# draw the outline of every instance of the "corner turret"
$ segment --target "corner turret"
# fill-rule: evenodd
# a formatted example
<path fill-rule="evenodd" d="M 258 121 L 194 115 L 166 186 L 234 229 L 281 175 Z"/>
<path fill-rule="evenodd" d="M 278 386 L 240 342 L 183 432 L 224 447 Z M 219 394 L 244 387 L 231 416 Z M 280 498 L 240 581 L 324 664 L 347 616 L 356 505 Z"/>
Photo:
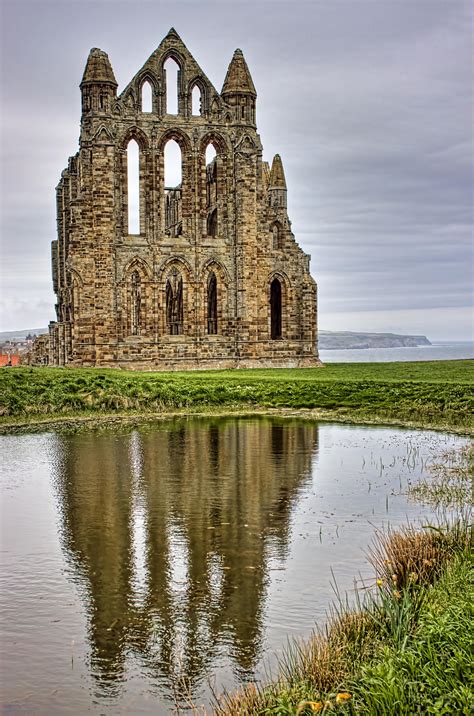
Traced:
<path fill-rule="evenodd" d="M 80 87 L 82 96 L 82 115 L 89 115 L 94 114 L 105 115 L 111 114 L 113 101 L 116 96 L 117 83 L 107 53 L 97 48 L 92 48 L 89 54 Z"/>
<path fill-rule="evenodd" d="M 242 52 L 240 49 L 236 49 L 228 68 L 221 93 L 222 97 L 227 104 L 234 109 L 234 116 L 237 123 L 256 125 L 256 101 L 257 95 L 250 72 Z"/>

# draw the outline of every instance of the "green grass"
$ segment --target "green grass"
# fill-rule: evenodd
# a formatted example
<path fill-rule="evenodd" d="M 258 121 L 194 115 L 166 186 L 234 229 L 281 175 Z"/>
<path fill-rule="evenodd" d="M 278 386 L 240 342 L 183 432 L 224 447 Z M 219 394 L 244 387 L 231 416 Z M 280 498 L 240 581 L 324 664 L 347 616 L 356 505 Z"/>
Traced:
<path fill-rule="evenodd" d="M 470 426 L 474 403 L 474 360 L 402 363 L 380 363 L 332 364 L 324 368 L 185 372 L 136 372 L 107 369 L 14 368 L 0 370 L 1 419 L 4 424 L 36 420 L 46 417 L 157 413 L 176 410 L 185 411 L 265 408 L 328 411 L 332 416 L 357 420 L 372 419 L 449 427 Z"/>
<path fill-rule="evenodd" d="M 474 641 L 474 578 L 473 565 L 468 555 L 464 554 L 451 563 L 442 578 L 430 589 L 420 596 L 421 601 L 416 619 L 408 619 L 408 628 L 404 626 L 401 617 L 403 640 L 388 639 L 385 645 L 380 645 L 372 659 L 361 667 L 360 671 L 348 686 L 353 695 L 354 705 L 358 713 L 386 715 L 398 714 L 409 716 L 416 714 L 464 714 L 468 716 L 474 712 L 474 669 L 472 659 L 472 645 Z M 402 600 L 412 606 L 414 598 L 405 594 Z M 404 608 L 397 603 L 399 612 Z"/>

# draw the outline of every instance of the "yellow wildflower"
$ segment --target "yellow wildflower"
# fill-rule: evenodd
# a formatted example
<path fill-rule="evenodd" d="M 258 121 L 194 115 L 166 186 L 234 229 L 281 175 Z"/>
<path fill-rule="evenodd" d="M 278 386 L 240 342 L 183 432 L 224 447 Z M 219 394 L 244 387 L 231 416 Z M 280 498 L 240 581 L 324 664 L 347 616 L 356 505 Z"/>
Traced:
<path fill-rule="evenodd" d="M 345 702 L 351 699 L 351 694 L 346 692 L 341 692 L 336 695 L 336 704 L 340 704 Z"/>
<path fill-rule="evenodd" d="M 380 587 L 383 586 L 383 580 L 379 578 L 379 579 L 376 580 L 377 587 L 378 586 Z"/>
<path fill-rule="evenodd" d="M 396 590 L 393 593 L 394 596 L 397 600 L 400 599 L 401 595 L 400 591 Z"/>
<path fill-rule="evenodd" d="M 298 704 L 297 715 L 301 714 L 308 706 L 313 712 L 319 712 L 324 708 L 324 704 L 320 701 L 303 701 Z"/>

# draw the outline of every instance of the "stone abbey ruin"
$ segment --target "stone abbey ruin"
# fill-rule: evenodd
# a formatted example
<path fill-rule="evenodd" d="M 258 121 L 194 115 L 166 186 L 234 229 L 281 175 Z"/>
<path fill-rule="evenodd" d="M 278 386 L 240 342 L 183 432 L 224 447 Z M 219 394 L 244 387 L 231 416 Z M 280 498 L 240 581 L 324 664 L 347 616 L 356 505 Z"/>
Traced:
<path fill-rule="evenodd" d="M 32 363 L 77 366 L 105 366 L 140 369 L 263 367 L 295 367 L 319 365 L 317 349 L 316 285 L 309 272 L 309 258 L 296 243 L 287 212 L 287 190 L 282 161 L 276 154 L 270 167 L 262 158 L 262 147 L 256 126 L 256 91 L 242 51 L 236 49 L 219 95 L 190 53 L 173 28 L 118 97 L 116 79 L 106 52 L 91 49 L 81 83 L 82 109 L 79 151 L 69 161 L 57 187 L 58 239 L 52 242 L 52 266 L 57 318 L 34 347 Z M 166 177 L 167 146 L 173 143 L 181 159 L 180 180 L 169 186 Z M 169 64 L 176 66 L 174 84 Z M 170 107 L 174 91 L 176 107 Z"/>

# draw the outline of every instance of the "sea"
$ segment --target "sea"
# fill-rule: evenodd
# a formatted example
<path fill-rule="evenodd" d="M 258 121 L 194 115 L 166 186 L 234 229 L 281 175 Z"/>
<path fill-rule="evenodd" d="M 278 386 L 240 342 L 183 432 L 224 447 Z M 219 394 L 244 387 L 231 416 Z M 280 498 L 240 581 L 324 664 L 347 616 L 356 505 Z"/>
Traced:
<path fill-rule="evenodd" d="M 466 341 L 464 342 L 434 342 L 429 346 L 384 348 L 350 349 L 319 350 L 319 354 L 323 363 L 364 362 L 424 361 L 463 359 L 474 359 L 474 341 Z"/>

